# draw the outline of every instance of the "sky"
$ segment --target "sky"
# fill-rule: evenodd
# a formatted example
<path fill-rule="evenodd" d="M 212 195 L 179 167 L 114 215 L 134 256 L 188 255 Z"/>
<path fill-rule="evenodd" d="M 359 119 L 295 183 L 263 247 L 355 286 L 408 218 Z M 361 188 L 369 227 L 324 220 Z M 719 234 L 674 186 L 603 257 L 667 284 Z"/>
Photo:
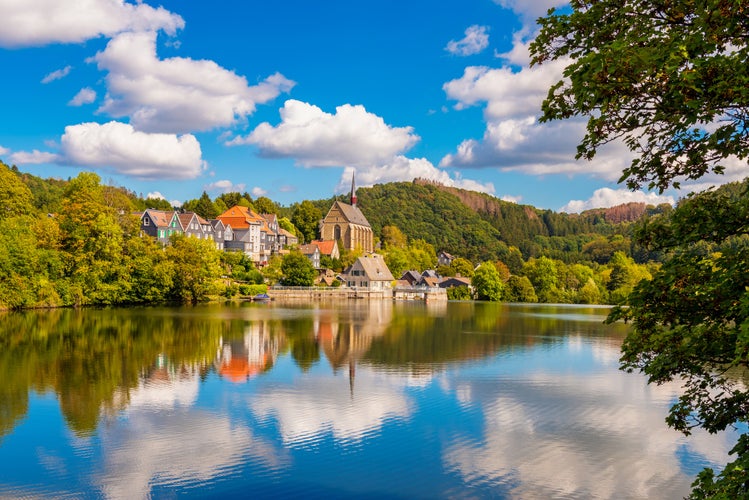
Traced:
<path fill-rule="evenodd" d="M 616 182 L 632 157 L 623 145 L 615 143 L 602 149 L 593 161 L 573 159 L 584 130 L 583 120 L 540 124 L 540 105 L 550 85 L 562 77 L 563 61 L 530 68 L 527 47 L 539 29 L 535 21 L 551 7 L 565 7 L 561 0 L 382 0 L 377 2 L 278 0 L 267 2 L 240 0 L 195 1 L 55 0 L 0 0 L 0 67 L 4 69 L 0 95 L 0 160 L 41 177 L 70 178 L 82 171 L 95 171 L 105 183 L 123 186 L 143 196 L 162 197 L 177 204 L 207 192 L 212 198 L 229 191 L 249 192 L 253 197 L 266 196 L 284 205 L 308 199 L 320 199 L 348 192 L 355 172 L 357 187 L 423 177 L 452 186 L 489 193 L 501 199 L 569 213 L 633 201 L 672 203 L 689 191 L 744 178 L 749 172 L 746 161 L 729 163 L 725 176 L 710 176 L 666 193 L 632 192 Z"/>

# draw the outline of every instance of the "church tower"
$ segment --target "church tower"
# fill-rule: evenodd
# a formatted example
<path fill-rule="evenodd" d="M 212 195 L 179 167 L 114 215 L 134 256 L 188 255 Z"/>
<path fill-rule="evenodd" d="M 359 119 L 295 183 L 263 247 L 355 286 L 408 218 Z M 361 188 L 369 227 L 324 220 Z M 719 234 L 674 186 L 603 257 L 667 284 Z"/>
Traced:
<path fill-rule="evenodd" d="M 357 201 L 355 183 L 355 172 L 353 172 L 352 175 L 352 181 L 350 197 L 350 202 L 351 206 L 356 207 Z"/>

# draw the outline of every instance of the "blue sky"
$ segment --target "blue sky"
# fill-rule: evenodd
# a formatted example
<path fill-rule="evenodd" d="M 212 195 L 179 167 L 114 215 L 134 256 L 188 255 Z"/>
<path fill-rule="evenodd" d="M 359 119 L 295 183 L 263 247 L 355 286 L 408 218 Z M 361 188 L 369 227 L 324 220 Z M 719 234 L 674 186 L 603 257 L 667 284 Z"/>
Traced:
<path fill-rule="evenodd" d="M 463 188 L 487 192 L 499 198 L 556 210 L 574 211 L 630 201 L 671 202 L 684 193 L 632 193 L 615 183 L 631 156 L 619 143 L 603 149 L 594 161 L 574 161 L 575 146 L 582 135 L 582 121 L 538 124 L 539 107 L 548 87 L 561 76 L 562 63 L 528 68 L 527 46 L 538 29 L 534 20 L 550 7 L 566 4 L 559 0 L 380 1 L 376 2 L 276 0 L 272 2 L 224 1 L 126 2 L 122 0 L 30 0 L 0 3 L 0 65 L 4 70 L 0 100 L 0 159 L 38 176 L 68 178 L 83 170 L 96 171 L 104 181 L 177 202 L 199 197 L 204 189 L 213 197 L 225 191 L 247 191 L 285 204 L 347 192 L 353 170 L 359 186 L 424 177 Z M 686 190 L 745 177 L 747 164 L 735 162 L 723 178 L 706 178 Z"/>

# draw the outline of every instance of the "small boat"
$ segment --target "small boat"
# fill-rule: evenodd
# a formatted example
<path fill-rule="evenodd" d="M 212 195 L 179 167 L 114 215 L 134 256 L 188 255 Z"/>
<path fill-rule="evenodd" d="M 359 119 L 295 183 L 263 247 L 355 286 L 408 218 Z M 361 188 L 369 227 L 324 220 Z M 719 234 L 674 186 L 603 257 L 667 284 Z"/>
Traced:
<path fill-rule="evenodd" d="M 260 293 L 260 294 L 255 295 L 252 300 L 256 302 L 268 302 L 272 300 L 270 296 L 269 295 L 264 293 Z"/>

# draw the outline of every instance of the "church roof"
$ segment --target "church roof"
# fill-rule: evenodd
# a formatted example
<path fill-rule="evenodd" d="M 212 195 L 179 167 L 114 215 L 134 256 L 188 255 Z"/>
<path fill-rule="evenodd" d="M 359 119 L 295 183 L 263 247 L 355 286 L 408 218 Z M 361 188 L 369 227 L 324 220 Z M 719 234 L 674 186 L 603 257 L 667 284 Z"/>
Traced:
<path fill-rule="evenodd" d="M 334 207 L 337 204 L 342 213 L 346 219 L 350 223 L 355 224 L 367 227 L 370 227 L 370 225 L 366 218 L 359 208 L 339 201 L 335 201 Z"/>

